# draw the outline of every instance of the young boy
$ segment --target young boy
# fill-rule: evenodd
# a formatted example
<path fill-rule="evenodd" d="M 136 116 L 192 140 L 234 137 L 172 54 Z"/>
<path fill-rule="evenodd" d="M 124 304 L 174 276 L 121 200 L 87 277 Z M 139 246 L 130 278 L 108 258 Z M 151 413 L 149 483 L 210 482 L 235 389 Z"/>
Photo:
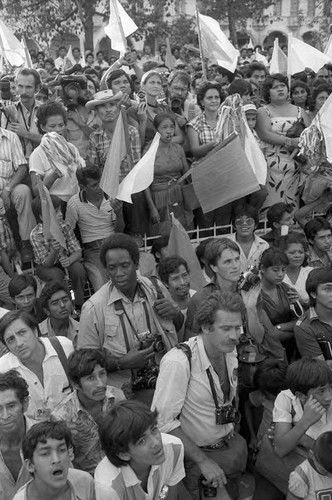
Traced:
<path fill-rule="evenodd" d="M 70 468 L 70 463 L 69 448 L 71 445 L 71 433 L 64 423 L 60 422 L 41 422 L 31 427 L 27 433 L 23 441 L 23 456 L 28 470 L 33 478 L 18 491 L 13 500 L 38 500 L 42 499 L 55 500 L 71 500 L 75 499 L 86 500 L 95 500 L 93 480 L 91 476 L 87 473 L 82 471 Z"/>
<path fill-rule="evenodd" d="M 287 500 L 294 500 L 298 499 L 313 500 L 320 499 L 322 500 L 331 498 L 332 488 L 332 432 L 328 431 L 320 435 L 315 443 L 313 451 L 310 454 L 310 458 L 306 460 L 301 464 L 290 474 L 289 483 L 289 491 L 287 496 Z"/>
<path fill-rule="evenodd" d="M 157 426 L 157 411 L 151 412 L 148 407 L 141 403 L 131 400 L 121 402 L 114 406 L 101 425 L 100 430 L 100 441 L 106 456 L 98 465 L 95 472 L 96 500 L 124 500 L 129 498 L 133 500 L 140 500 L 144 498 L 176 498 L 176 486 L 185 476 L 183 461 L 184 451 L 180 439 L 170 435 L 160 433 Z"/>
<path fill-rule="evenodd" d="M 277 246 L 279 242 L 280 236 L 288 234 L 289 230 L 293 227 L 294 223 L 293 213 L 294 209 L 292 205 L 281 202 L 273 205 L 268 209 L 267 214 L 267 226 L 272 230 L 261 237 L 271 245 L 269 246 Z"/>
<path fill-rule="evenodd" d="M 332 373 L 326 362 L 316 359 L 302 358 L 288 366 L 286 381 L 289 389 L 281 392 L 276 398 L 273 411 L 273 420 L 275 424 L 275 452 L 282 458 L 295 449 L 298 444 L 307 449 L 312 449 L 315 441 L 322 432 L 332 430 Z"/>

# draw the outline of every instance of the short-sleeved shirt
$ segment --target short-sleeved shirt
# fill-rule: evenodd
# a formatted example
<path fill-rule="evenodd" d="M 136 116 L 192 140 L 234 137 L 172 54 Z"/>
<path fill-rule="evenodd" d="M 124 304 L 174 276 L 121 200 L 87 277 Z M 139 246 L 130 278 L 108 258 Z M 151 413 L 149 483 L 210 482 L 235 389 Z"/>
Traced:
<path fill-rule="evenodd" d="M 70 385 L 66 374 L 55 349 L 48 338 L 40 338 L 38 341 L 42 343 L 45 350 L 45 356 L 42 363 L 43 377 L 43 386 L 37 375 L 24 365 L 21 362 L 15 355 L 9 352 L 0 358 L 0 373 L 4 373 L 14 368 L 26 381 L 29 387 L 29 405 L 25 415 L 34 420 L 39 421 L 48 419 L 50 413 L 56 405 L 60 403 L 71 391 Z M 58 337 L 67 358 L 73 351 L 73 345 L 71 341 L 64 337 Z"/>
<path fill-rule="evenodd" d="M 227 235 L 227 239 L 228 238 L 237 243 L 240 249 L 240 258 L 241 272 L 246 272 L 250 266 L 254 267 L 254 265 L 258 267 L 262 253 L 269 248 L 269 244 L 261 238 L 254 234 L 254 239 L 251 247 L 248 256 L 245 255 L 241 246 L 237 241 L 236 237 L 236 233 Z"/>
<path fill-rule="evenodd" d="M 43 227 L 40 222 L 31 232 L 30 236 L 30 240 L 33 250 L 36 264 L 44 265 L 46 259 L 51 249 L 50 243 L 46 241 L 44 236 Z M 64 236 L 66 241 L 67 251 L 69 255 L 77 251 L 80 251 L 81 249 L 80 245 L 72 229 L 69 224 L 63 222 L 59 224 Z"/>
<path fill-rule="evenodd" d="M 21 165 L 26 165 L 27 162 L 24 156 L 21 144 L 18 136 L 13 132 L 0 128 L 0 191 L 2 191 L 10 182 L 14 174 Z"/>
<path fill-rule="evenodd" d="M 302 357 L 307 356 L 311 358 L 317 358 L 319 357 L 323 359 L 323 353 L 317 339 L 318 336 L 323 337 L 330 342 L 332 347 L 332 327 L 318 318 L 316 311 L 312 306 L 306 311 L 296 323 L 294 330 L 296 342 L 297 346 Z"/>
<path fill-rule="evenodd" d="M 298 498 L 308 500 L 327 500 L 331 499 L 332 491 L 332 480 L 331 476 L 324 475 L 318 472 L 314 466 L 314 463 L 310 460 L 306 460 L 298 466 L 296 468 L 290 475 L 289 480 L 289 491 Z"/>
<path fill-rule="evenodd" d="M 27 131 L 33 134 L 39 135 L 39 131 L 37 126 L 36 115 L 39 106 L 35 102 L 31 112 L 23 105 L 21 101 L 17 102 L 7 107 L 7 111 L 9 112 L 12 121 L 18 123 Z M 28 139 L 22 137 L 18 139 L 20 140 L 25 158 L 29 158 L 32 152 L 37 145 L 37 143 L 34 143 Z"/>
<path fill-rule="evenodd" d="M 93 479 L 89 473 L 85 472 L 77 469 L 69 468 L 68 474 L 68 478 L 67 482 L 70 488 L 71 492 L 71 500 L 95 500 L 95 494 L 94 483 Z M 29 500 L 28 494 L 29 484 L 34 480 L 32 479 L 20 489 L 14 497 L 13 500 Z"/>
<path fill-rule="evenodd" d="M 273 423 L 288 423 L 294 425 L 300 421 L 303 416 L 303 407 L 300 399 L 293 394 L 290 390 L 284 390 L 279 393 L 274 403 L 273 416 Z M 330 406 L 318 421 L 310 427 L 307 430 L 305 434 L 314 440 L 316 440 L 320 434 L 326 431 L 332 431 L 332 406 Z"/>
<path fill-rule="evenodd" d="M 310 267 L 316 268 L 327 267 L 326 263 L 321 260 L 321 259 L 316 253 L 313 247 L 309 245 L 309 252 L 308 263 Z M 332 256 L 331 252 L 327 252 L 328 262 L 329 260 L 328 267 L 331 267 L 332 261 Z"/>
<path fill-rule="evenodd" d="M 204 112 L 202 112 L 188 123 L 186 127 L 191 127 L 197 132 L 198 136 L 199 144 L 204 145 L 216 140 L 216 127 L 211 127 L 211 125 L 207 122 L 206 117 Z"/>
<path fill-rule="evenodd" d="M 99 208 L 84 198 L 84 193 L 81 191 L 70 199 L 67 205 L 66 216 L 66 222 L 69 223 L 73 230 L 78 222 L 78 224 L 83 244 L 106 238 L 113 234 L 115 230 L 116 216 L 114 211 L 111 206 L 109 201 L 104 197 Z"/>
<path fill-rule="evenodd" d="M 77 337 L 79 330 L 79 322 L 70 317 L 69 316 L 69 321 L 67 333 L 66 338 L 67 338 L 72 341 L 74 345 L 75 345 Z M 56 336 L 56 335 L 51 324 L 50 318 L 48 316 L 45 320 L 40 323 L 39 324 L 39 329 L 41 336 L 45 336 L 49 337 Z"/>
<path fill-rule="evenodd" d="M 116 467 L 105 457 L 96 468 L 95 475 L 96 500 L 149 500 L 158 499 L 160 494 L 165 486 L 176 486 L 185 476 L 183 461 L 184 453 L 182 441 L 176 437 L 165 434 L 161 434 L 165 457 L 165 461 L 159 465 L 152 465 L 147 482 L 147 494 L 142 488 L 140 482 L 132 468 L 128 465 L 126 466 Z"/>
<path fill-rule="evenodd" d="M 102 170 L 104 167 L 106 159 L 112 140 L 107 134 L 106 129 L 102 128 L 97 130 L 90 135 L 87 156 L 87 164 L 98 167 Z M 133 164 L 136 164 L 139 160 L 141 156 L 141 143 L 139 133 L 135 127 L 128 125 L 129 139 Z M 119 174 L 119 181 L 120 183 L 130 171 L 128 165 L 127 161 L 122 161 Z"/>

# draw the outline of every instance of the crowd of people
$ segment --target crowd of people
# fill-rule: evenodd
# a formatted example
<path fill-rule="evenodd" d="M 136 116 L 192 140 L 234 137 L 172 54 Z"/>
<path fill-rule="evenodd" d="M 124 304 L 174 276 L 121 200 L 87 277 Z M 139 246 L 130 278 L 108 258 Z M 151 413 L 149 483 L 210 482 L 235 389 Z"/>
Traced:
<path fill-rule="evenodd" d="M 285 75 L 268 73 L 269 56 L 242 48 L 235 73 L 208 62 L 204 71 L 200 59 L 178 47 L 172 47 L 173 69 L 167 67 L 166 44 L 156 56 L 147 44 L 142 55 L 132 49 L 119 58 L 89 51 L 83 57 L 76 47 L 68 57 L 68 48 L 60 46 L 57 60 L 31 51 L 32 67 L 1 75 L 0 142 L 0 500 L 79 499 L 84 500 L 201 499 L 205 498 L 270 500 L 331 498 L 332 484 L 332 283 L 331 168 L 315 117 L 332 91 L 332 63 L 315 73 L 308 69 L 291 77 L 291 87 Z M 188 203 L 181 177 L 217 148 L 221 138 L 228 135 L 220 120 L 226 108 L 241 139 L 246 127 L 265 158 L 267 177 L 256 192 L 207 212 Z M 160 139 L 155 157 L 153 181 L 147 189 L 132 196 L 132 204 L 108 196 L 100 186 L 103 171 L 112 163 L 109 153 L 120 114 L 123 120 L 127 153 L 119 168 L 120 183 L 148 151 L 158 131 Z M 189 233 L 194 227 L 201 236 L 193 245 L 205 286 L 191 287 L 191 268 L 180 249 L 176 256 L 168 247 L 173 215 Z M 49 192 L 59 230 L 49 238 L 45 236 L 45 191 Z M 151 239 L 151 252 L 141 247 L 145 235 Z M 252 490 L 243 492 L 248 477 L 254 478 Z"/>

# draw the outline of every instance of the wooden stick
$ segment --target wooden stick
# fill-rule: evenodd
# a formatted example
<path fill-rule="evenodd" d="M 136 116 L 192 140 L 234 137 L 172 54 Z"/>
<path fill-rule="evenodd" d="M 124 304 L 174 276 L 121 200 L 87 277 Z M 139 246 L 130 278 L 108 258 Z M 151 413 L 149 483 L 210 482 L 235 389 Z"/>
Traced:
<path fill-rule="evenodd" d="M 202 64 L 202 68 L 203 78 L 205 80 L 207 80 L 206 68 L 205 63 L 203 50 L 202 46 L 201 33 L 200 27 L 199 14 L 197 6 L 196 7 L 196 18 L 197 22 L 198 38 L 199 44 L 200 56 Z"/>

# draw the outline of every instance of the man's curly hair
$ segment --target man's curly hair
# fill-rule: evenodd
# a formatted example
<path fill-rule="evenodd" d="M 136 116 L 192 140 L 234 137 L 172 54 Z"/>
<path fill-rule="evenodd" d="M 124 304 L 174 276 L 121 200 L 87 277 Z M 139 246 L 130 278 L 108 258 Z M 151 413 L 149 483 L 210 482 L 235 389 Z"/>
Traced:
<path fill-rule="evenodd" d="M 215 291 L 202 301 L 197 310 L 195 316 L 195 321 L 198 327 L 207 326 L 213 325 L 218 310 L 233 312 L 240 312 L 242 316 L 245 314 L 245 307 L 242 299 L 240 295 L 236 293 L 232 292 L 220 291 Z"/>

